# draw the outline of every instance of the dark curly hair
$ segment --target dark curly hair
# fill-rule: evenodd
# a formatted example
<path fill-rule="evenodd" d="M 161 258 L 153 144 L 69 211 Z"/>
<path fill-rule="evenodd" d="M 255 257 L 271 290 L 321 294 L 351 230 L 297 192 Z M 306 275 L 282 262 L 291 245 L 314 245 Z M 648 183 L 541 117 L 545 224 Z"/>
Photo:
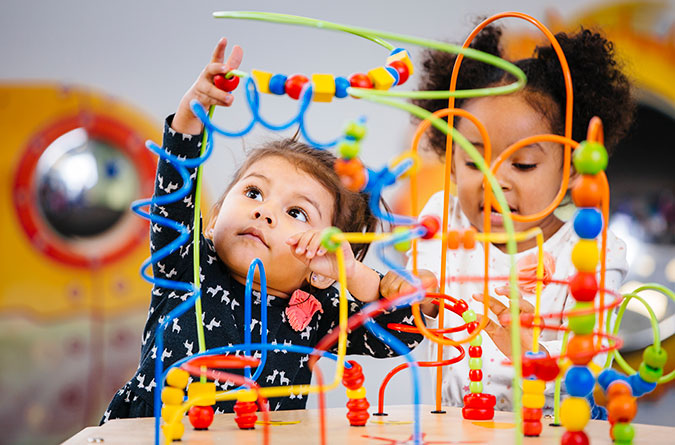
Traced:
<path fill-rule="evenodd" d="M 601 34 L 582 28 L 575 34 L 557 33 L 556 37 L 566 57 L 572 77 L 574 101 L 572 138 L 577 141 L 585 140 L 589 121 L 594 116 L 600 117 L 603 123 L 606 147 L 609 153 L 626 134 L 632 122 L 635 106 L 629 81 L 622 72 L 615 58 L 613 43 L 604 38 Z M 537 46 L 532 57 L 512 62 L 527 75 L 527 83 L 523 91 L 531 101 L 550 121 L 553 133 L 562 135 L 564 131 L 564 113 L 566 96 L 564 80 L 558 57 L 551 45 Z M 473 89 L 507 84 L 515 80 L 513 76 L 498 68 L 464 57 L 460 67 L 456 89 Z M 435 50 L 427 50 L 424 54 L 420 90 L 448 90 L 456 55 Z M 490 24 L 476 36 L 469 47 L 500 57 L 504 56 L 501 46 L 502 29 Z M 430 148 L 440 156 L 445 156 L 446 135 L 431 126 L 429 137 Z M 448 99 L 419 99 L 412 103 L 432 112 L 448 107 Z M 468 99 L 455 100 L 455 108 L 461 108 Z M 556 105 L 552 110 L 550 99 Z"/>

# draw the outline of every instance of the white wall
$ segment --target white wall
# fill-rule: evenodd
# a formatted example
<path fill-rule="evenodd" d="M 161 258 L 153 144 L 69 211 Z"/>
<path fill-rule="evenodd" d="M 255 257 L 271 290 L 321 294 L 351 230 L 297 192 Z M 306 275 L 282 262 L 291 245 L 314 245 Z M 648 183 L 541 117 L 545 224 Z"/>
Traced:
<path fill-rule="evenodd" d="M 180 98 L 209 59 L 213 47 L 221 35 L 244 47 L 245 55 L 241 69 L 248 71 L 253 68 L 285 74 L 323 72 L 347 75 L 383 64 L 388 52 L 381 47 L 353 36 L 327 31 L 256 22 L 213 19 L 211 13 L 218 10 L 247 9 L 301 15 L 330 21 L 430 38 L 461 41 L 474 25 L 477 18 L 505 10 L 517 10 L 543 19 L 548 8 L 553 8 L 565 18 L 604 1 L 567 0 L 563 3 L 549 0 L 481 1 L 420 0 L 400 2 L 390 0 L 294 1 L 255 1 L 113 0 L 3 0 L 0 12 L 0 81 L 45 80 L 93 87 L 133 104 L 161 123 L 166 115 L 173 112 Z M 368 117 L 368 135 L 363 146 L 363 160 L 376 168 L 408 146 L 410 129 L 408 115 L 361 101 L 347 99 L 328 104 L 313 104 L 308 119 L 311 133 L 319 140 L 333 139 L 347 120 L 364 114 Z M 212 197 L 222 190 L 233 167 L 233 159 L 241 159 L 242 141 L 221 139 L 205 173 L 205 180 Z M 385 374 L 402 359 L 382 361 L 365 358 L 360 360 L 366 367 L 366 383 L 371 404 L 375 404 L 378 386 Z M 276 122 L 285 121 L 297 107 L 297 102 L 285 98 L 262 96 L 263 115 Z M 409 374 L 404 372 L 393 380 L 386 399 L 389 404 L 410 402 Z M 239 128 L 246 120 L 244 101 L 240 100 L 236 107 L 216 111 L 217 121 L 228 128 Z M 345 403 L 344 391 L 329 393 L 328 402 L 332 406 Z M 262 138 L 275 136 L 257 131 L 244 142 L 249 148 Z M 428 383 L 422 400 L 432 402 L 431 390 Z M 425 349 L 418 348 L 416 355 L 423 358 Z M 327 376 L 333 367 L 322 365 Z M 408 48 L 415 54 L 418 48 Z"/>

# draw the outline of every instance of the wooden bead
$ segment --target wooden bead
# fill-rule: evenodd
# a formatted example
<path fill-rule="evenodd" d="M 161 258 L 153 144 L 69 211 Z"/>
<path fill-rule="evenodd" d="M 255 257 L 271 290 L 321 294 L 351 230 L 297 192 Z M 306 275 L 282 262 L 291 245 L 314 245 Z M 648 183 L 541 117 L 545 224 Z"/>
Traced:
<path fill-rule="evenodd" d="M 569 340 L 567 350 L 567 357 L 576 365 L 587 365 L 592 359 L 595 354 L 595 349 L 593 335 L 575 335 Z"/>
<path fill-rule="evenodd" d="M 571 193 L 574 204 L 578 207 L 595 207 L 601 205 L 602 193 L 602 186 L 600 177 L 596 175 L 581 175 L 581 179 L 573 189 Z"/>
<path fill-rule="evenodd" d="M 573 397 L 569 397 L 562 402 L 560 411 L 561 423 L 568 431 L 582 431 L 590 419 L 591 409 L 589 403 L 583 398 Z"/>

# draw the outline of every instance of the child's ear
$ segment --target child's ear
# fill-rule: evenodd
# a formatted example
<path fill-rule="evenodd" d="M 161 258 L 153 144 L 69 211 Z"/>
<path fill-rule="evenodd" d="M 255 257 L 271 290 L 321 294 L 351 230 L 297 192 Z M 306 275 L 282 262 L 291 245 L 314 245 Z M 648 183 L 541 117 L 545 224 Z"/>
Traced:
<path fill-rule="evenodd" d="M 570 191 L 578 184 L 581 178 L 581 175 L 572 167 L 571 166 L 567 190 Z"/>
<path fill-rule="evenodd" d="M 213 242 L 213 234 L 218 214 L 219 209 L 211 212 L 208 219 L 207 223 L 204 227 L 203 233 L 205 238 L 209 239 Z"/>
<path fill-rule="evenodd" d="M 310 285 L 316 288 L 321 289 L 325 289 L 332 285 L 336 281 L 328 277 L 310 271 L 307 280 Z"/>

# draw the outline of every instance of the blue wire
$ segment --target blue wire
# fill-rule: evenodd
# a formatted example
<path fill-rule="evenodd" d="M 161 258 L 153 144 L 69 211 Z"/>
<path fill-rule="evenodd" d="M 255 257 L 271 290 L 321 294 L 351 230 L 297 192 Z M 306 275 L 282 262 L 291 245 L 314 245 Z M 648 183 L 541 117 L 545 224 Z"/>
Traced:
<path fill-rule="evenodd" d="M 251 303 L 252 285 L 256 267 L 260 270 L 261 305 L 261 344 L 267 344 L 267 291 L 266 276 L 264 266 L 260 259 L 256 258 L 251 263 L 247 274 L 245 290 L 245 310 L 244 341 L 246 346 L 250 345 L 251 341 L 251 333 L 250 329 L 251 321 Z M 263 350 L 260 362 L 252 379 L 253 381 L 257 381 L 265 365 L 267 357 L 267 349 Z M 245 367 L 245 377 L 250 379 L 250 366 Z M 250 351 L 248 348 L 244 354 L 250 356 Z"/>

